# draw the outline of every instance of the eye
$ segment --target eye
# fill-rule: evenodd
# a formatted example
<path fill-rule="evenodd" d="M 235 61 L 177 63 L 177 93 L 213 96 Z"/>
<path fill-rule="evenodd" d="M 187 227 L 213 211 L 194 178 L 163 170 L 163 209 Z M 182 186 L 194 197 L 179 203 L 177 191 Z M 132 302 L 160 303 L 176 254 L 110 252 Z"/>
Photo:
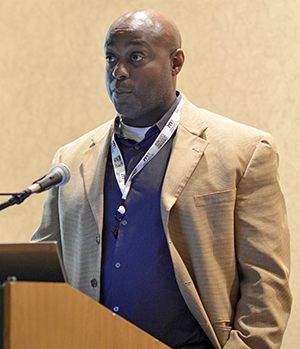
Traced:
<path fill-rule="evenodd" d="M 138 62 L 142 60 L 143 59 L 142 55 L 137 53 L 133 53 L 131 56 L 131 60 L 135 62 Z"/>
<path fill-rule="evenodd" d="M 107 64 L 108 63 L 113 63 L 117 61 L 115 60 L 117 60 L 115 56 L 111 54 L 107 54 L 106 57 Z"/>

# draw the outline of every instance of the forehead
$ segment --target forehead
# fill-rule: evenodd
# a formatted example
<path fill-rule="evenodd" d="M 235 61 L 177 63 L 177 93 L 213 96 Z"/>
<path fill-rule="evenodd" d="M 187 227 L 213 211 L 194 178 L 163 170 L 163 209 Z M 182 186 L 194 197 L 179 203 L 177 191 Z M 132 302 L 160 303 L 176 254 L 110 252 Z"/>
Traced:
<path fill-rule="evenodd" d="M 125 33 L 117 33 L 111 34 L 106 37 L 105 44 L 105 49 L 110 48 L 124 47 L 124 48 L 132 46 L 135 47 L 142 47 L 146 48 L 150 50 L 156 45 L 154 41 L 142 35 L 138 35 L 135 33 L 128 33 L 123 32 Z"/>

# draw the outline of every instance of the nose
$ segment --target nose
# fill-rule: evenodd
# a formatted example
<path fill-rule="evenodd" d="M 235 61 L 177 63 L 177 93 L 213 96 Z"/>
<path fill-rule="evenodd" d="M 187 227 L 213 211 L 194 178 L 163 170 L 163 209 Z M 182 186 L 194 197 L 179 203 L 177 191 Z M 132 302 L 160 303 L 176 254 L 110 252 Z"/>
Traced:
<path fill-rule="evenodd" d="M 129 72 L 124 63 L 123 63 L 119 61 L 115 66 L 112 72 L 113 77 L 118 80 L 124 80 L 129 78 Z"/>

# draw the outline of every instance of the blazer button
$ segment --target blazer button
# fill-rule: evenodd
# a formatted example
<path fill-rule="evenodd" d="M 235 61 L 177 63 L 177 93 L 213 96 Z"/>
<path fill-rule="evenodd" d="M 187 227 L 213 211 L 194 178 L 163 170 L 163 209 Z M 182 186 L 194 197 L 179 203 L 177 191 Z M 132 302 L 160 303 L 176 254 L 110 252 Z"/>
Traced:
<path fill-rule="evenodd" d="M 98 234 L 96 237 L 96 243 L 99 244 L 100 244 L 100 237 Z"/>
<path fill-rule="evenodd" d="M 98 282 L 97 281 L 94 277 L 90 282 L 91 282 L 91 286 L 94 288 L 97 287 Z"/>

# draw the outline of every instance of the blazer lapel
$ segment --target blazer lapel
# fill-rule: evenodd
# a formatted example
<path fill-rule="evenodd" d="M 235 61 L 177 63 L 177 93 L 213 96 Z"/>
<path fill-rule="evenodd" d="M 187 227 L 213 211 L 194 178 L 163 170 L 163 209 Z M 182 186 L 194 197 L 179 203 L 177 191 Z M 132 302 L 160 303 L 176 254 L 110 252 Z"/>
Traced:
<path fill-rule="evenodd" d="M 109 128 L 101 135 L 97 135 L 91 140 L 91 144 L 89 148 L 82 156 L 83 175 L 86 194 L 94 216 L 97 223 L 100 231 L 102 231 L 102 220 L 103 213 L 101 207 L 103 207 L 104 185 L 105 172 L 107 159 L 110 143 L 113 127 L 113 122 Z"/>
<path fill-rule="evenodd" d="M 165 214 L 169 212 L 171 208 L 175 203 L 182 190 L 199 162 L 208 143 L 206 140 L 201 137 L 201 136 L 207 127 L 201 116 L 201 112 L 184 98 L 184 102 L 181 114 L 180 124 L 179 124 L 174 145 L 166 173 L 162 190 L 163 217 L 167 218 Z"/>

